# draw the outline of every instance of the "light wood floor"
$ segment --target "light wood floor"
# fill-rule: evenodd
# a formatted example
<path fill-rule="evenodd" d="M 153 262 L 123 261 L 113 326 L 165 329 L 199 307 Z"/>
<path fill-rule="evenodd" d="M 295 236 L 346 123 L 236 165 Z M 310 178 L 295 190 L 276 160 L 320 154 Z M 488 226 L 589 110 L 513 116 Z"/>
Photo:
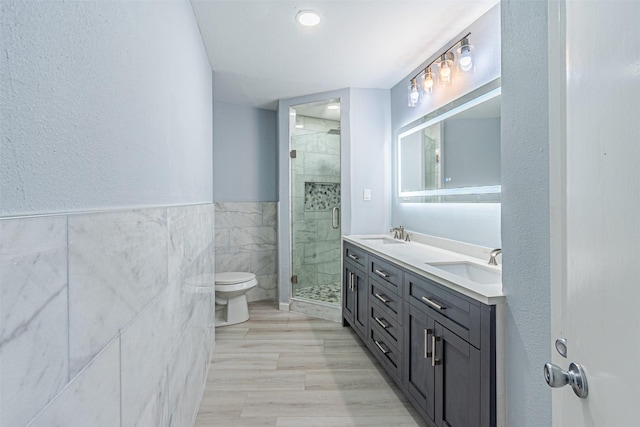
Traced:
<path fill-rule="evenodd" d="M 196 423 L 196 427 L 267 426 L 289 427 L 334 426 L 400 427 L 424 425 L 410 404 L 350 329 L 339 324 L 292 313 L 277 311 L 273 303 L 250 303 L 250 321 L 240 324 L 216 329 L 216 345 Z"/>

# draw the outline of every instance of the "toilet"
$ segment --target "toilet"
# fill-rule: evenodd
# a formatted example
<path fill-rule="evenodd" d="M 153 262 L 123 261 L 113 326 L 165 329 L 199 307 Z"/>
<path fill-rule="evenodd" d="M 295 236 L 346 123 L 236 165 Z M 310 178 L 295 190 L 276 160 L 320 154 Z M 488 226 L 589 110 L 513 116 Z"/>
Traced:
<path fill-rule="evenodd" d="M 246 293 L 258 284 L 255 274 L 246 272 L 224 272 L 215 274 L 215 302 L 216 304 L 215 327 L 231 325 L 244 322 L 249 319 L 249 314 Z"/>

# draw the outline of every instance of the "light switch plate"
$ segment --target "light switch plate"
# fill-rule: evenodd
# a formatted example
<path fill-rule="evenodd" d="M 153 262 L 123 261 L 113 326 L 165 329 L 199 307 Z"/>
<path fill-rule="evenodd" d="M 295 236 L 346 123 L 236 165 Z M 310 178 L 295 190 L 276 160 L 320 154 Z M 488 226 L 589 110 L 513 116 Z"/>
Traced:
<path fill-rule="evenodd" d="M 370 201 L 371 199 L 371 189 L 364 189 L 363 192 L 363 200 L 366 201 Z"/>

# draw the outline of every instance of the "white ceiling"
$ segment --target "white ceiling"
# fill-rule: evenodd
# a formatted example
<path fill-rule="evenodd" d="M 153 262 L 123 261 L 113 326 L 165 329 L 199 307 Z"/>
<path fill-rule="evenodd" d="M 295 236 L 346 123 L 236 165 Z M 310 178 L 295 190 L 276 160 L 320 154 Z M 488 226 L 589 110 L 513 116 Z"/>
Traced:
<path fill-rule="evenodd" d="M 253 106 L 259 108 L 276 109 L 277 100 L 350 87 L 390 89 L 402 79 L 498 2 L 498 0 L 411 0 L 300 0 L 191 0 L 214 74 L 214 100 L 218 102 Z M 319 26 L 311 28 L 301 27 L 295 20 L 296 12 L 307 9 L 317 10 L 323 19 Z"/>

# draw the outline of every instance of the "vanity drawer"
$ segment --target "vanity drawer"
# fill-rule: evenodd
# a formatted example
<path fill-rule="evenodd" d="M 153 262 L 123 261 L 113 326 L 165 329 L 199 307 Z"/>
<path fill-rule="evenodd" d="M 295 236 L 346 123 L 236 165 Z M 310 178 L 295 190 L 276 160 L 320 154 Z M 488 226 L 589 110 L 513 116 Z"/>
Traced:
<path fill-rule="evenodd" d="M 397 348 L 402 348 L 402 332 L 399 327 L 398 321 L 396 320 L 395 315 L 389 315 L 390 310 L 386 308 L 383 308 L 378 304 L 374 302 L 370 304 L 369 309 L 370 314 L 369 323 L 371 324 L 375 323 L 378 327 L 379 330 L 385 338 L 391 342 Z"/>
<path fill-rule="evenodd" d="M 376 359 L 380 361 L 383 366 L 396 382 L 400 383 L 401 373 L 399 364 L 401 363 L 402 357 L 396 346 L 395 347 L 386 336 L 381 332 L 377 326 L 373 325 L 369 327 L 369 342 L 370 348 Z"/>
<path fill-rule="evenodd" d="M 480 348 L 480 338 L 481 312 L 479 304 L 463 297 L 456 295 L 430 280 L 407 273 L 405 277 L 406 300 L 412 305 L 419 308 L 447 328 L 469 342 L 477 348 Z"/>
<path fill-rule="evenodd" d="M 396 293 L 401 293 L 397 290 L 400 288 L 402 281 L 402 270 L 393 264 L 379 258 L 371 256 L 369 262 L 370 265 L 369 276 L 390 284 Z"/>
<path fill-rule="evenodd" d="M 345 242 L 344 247 L 344 258 L 349 261 L 359 266 L 365 270 L 367 269 L 368 259 L 368 255 L 366 251 L 354 245 Z"/>
<path fill-rule="evenodd" d="M 400 319 L 400 313 L 402 305 L 402 296 L 393 292 L 389 292 L 389 287 L 377 282 L 374 280 L 369 280 L 369 290 L 370 288 L 369 300 L 375 303 L 386 311 L 387 316 L 391 316 L 398 320 Z"/>

